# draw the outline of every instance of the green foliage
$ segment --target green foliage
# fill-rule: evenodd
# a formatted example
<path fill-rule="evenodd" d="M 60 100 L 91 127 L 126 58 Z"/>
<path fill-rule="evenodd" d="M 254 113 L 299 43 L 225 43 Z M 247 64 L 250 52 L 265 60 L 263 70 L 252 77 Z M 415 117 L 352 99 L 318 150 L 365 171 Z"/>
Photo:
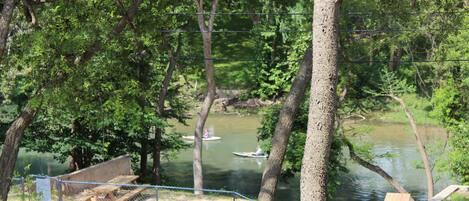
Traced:
<path fill-rule="evenodd" d="M 283 164 L 283 175 L 290 176 L 296 173 L 300 172 L 306 138 L 306 133 L 308 118 L 308 103 L 306 100 L 302 105 L 294 119 L 292 130 L 285 156 Z M 331 150 L 328 175 L 328 187 L 331 196 L 339 185 L 338 179 L 340 174 L 347 171 L 342 153 L 343 143 L 338 136 L 335 136 L 331 145 Z M 260 140 L 262 149 L 268 152 L 271 150 L 271 140 L 273 136 L 280 111 L 282 105 L 274 105 L 266 110 L 263 116 L 262 125 L 259 129 L 258 139 Z"/>
<path fill-rule="evenodd" d="M 26 103 L 37 106 L 41 104 L 46 107 L 40 108 L 40 112 L 23 140 L 23 145 L 29 149 L 41 152 L 53 152 L 62 162 L 71 157 L 81 168 L 123 154 L 137 155 L 141 148 L 142 141 L 153 144 L 154 140 L 150 138 L 150 130 L 157 128 L 164 129 L 169 126 L 166 119 L 173 118 L 182 121 L 186 120 L 187 104 L 177 84 L 169 87 L 166 105 L 166 116 L 157 116 L 155 106 L 168 61 L 167 46 L 175 46 L 178 37 L 164 36 L 158 32 L 149 31 L 157 27 L 161 29 L 173 29 L 162 23 L 151 19 L 159 17 L 158 12 L 154 12 L 160 5 L 143 2 L 133 22 L 120 34 L 115 36 L 114 40 L 109 40 L 108 35 L 130 5 L 116 5 L 115 1 L 85 2 L 56 1 L 48 3 L 36 10 L 36 14 L 41 21 L 41 26 L 32 28 L 23 22 L 18 25 L 21 32 L 12 36 L 8 56 L 2 62 L 7 68 L 2 73 L 2 93 L 5 98 L 4 103 L 11 103 L 21 108 Z M 185 147 L 178 134 L 168 133 L 163 138 L 163 150 L 176 151 Z M 92 46 L 96 45 L 96 41 L 101 41 L 102 49 L 87 63 L 78 66 L 75 61 Z M 170 44 L 162 44 L 163 36 L 165 41 Z M 178 22 L 168 26 L 179 26 Z"/>
<path fill-rule="evenodd" d="M 449 168 L 458 181 L 464 184 L 469 184 L 469 164 L 468 166 L 469 157 L 467 154 L 469 150 L 469 131 L 467 111 L 468 103 L 463 100 L 460 88 L 451 81 L 448 82 L 435 91 L 432 101 L 434 108 L 432 113 L 443 125 L 451 135 L 450 141 L 451 149 L 449 156 Z"/>
<path fill-rule="evenodd" d="M 24 201 L 40 201 L 41 199 L 41 194 L 38 193 L 33 190 L 36 187 L 34 182 L 34 178 L 30 175 L 29 174 L 31 167 L 30 163 L 29 165 L 25 166 L 23 171 L 24 173 L 25 174 L 21 175 L 17 172 L 15 172 L 13 177 L 17 179 L 21 179 L 18 181 L 16 181 L 17 185 L 13 185 L 12 188 L 12 192 L 15 194 L 19 195 L 19 200 Z"/>
<path fill-rule="evenodd" d="M 469 90 L 469 64 L 461 62 L 452 62 L 435 65 L 438 76 L 435 82 L 438 84 L 433 94 L 432 99 L 433 110 L 431 114 L 440 121 L 450 135 L 450 150 L 448 166 L 455 178 L 463 184 L 469 184 L 469 158 L 467 154 L 469 151 Z M 438 47 L 438 58 L 443 59 L 454 59 L 458 57 L 465 57 L 469 52 L 469 48 L 465 44 L 469 38 L 469 31 L 463 30 L 458 33 L 449 34 L 448 38 Z M 464 29 L 469 21 L 469 17 L 464 17 Z"/>

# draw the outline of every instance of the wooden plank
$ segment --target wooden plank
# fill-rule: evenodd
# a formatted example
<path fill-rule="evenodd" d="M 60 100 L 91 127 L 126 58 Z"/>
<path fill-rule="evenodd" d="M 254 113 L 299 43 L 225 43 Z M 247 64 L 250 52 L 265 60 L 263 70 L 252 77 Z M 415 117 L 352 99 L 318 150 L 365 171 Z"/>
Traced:
<path fill-rule="evenodd" d="M 431 201 L 439 201 L 443 200 L 448 197 L 453 193 L 459 190 L 459 189 L 463 189 L 468 188 L 468 186 L 454 185 L 450 185 L 444 189 L 436 195 L 433 197 L 432 197 Z"/>
<path fill-rule="evenodd" d="M 137 180 L 139 176 L 133 175 L 123 175 L 116 177 L 108 181 L 107 183 L 112 184 L 128 184 L 133 182 Z M 106 185 L 106 184 L 94 188 L 90 190 L 96 194 L 108 194 L 116 191 L 122 187 L 118 185 Z"/>
<path fill-rule="evenodd" d="M 411 201 L 412 199 L 410 195 L 411 194 L 405 193 L 387 193 L 384 201 Z"/>
<path fill-rule="evenodd" d="M 127 201 L 133 198 L 146 189 L 144 188 L 138 188 L 136 189 L 135 189 L 124 195 L 115 201 Z"/>

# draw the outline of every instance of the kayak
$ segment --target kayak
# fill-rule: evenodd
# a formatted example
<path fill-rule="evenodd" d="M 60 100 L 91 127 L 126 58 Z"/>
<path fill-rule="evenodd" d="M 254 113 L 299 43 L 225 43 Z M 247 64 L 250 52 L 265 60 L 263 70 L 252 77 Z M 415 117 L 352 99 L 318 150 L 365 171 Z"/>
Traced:
<path fill-rule="evenodd" d="M 242 157 L 253 158 L 266 158 L 267 156 L 267 154 L 257 155 L 256 156 L 255 152 L 232 152 L 234 155 Z"/>
<path fill-rule="evenodd" d="M 204 142 L 205 141 L 210 141 L 221 140 L 221 137 L 211 136 L 213 137 L 206 138 L 202 138 Z M 183 136 L 182 138 L 186 140 L 194 140 L 194 136 Z"/>

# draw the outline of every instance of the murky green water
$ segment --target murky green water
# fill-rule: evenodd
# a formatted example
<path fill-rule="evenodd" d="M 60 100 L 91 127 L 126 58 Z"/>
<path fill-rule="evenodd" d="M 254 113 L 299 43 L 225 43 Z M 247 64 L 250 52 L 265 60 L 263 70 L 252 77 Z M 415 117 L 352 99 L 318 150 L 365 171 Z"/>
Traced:
<path fill-rule="evenodd" d="M 265 159 L 236 158 L 231 152 L 240 151 L 254 151 L 257 143 L 256 132 L 260 122 L 260 116 L 212 115 L 208 119 L 206 126 L 214 131 L 216 136 L 222 137 L 221 141 L 204 142 L 203 152 L 204 182 L 204 188 L 233 190 L 252 197 L 257 196 Z M 373 152 L 378 154 L 391 153 L 397 156 L 389 159 L 377 159 L 376 162 L 398 180 L 419 199 L 425 199 L 426 185 L 424 171 L 415 168 L 415 163 L 420 159 L 411 130 L 406 125 L 396 124 L 387 124 L 371 122 L 364 123 L 362 121 L 359 125 L 370 125 L 373 129 L 367 134 L 354 137 L 354 141 L 360 143 L 372 142 L 374 146 Z M 382 178 L 352 162 L 348 162 L 350 172 L 342 176 L 342 184 L 335 196 L 332 200 L 383 200 L 385 193 L 393 190 Z M 166 184 L 178 186 L 192 186 L 192 150 L 188 149 L 179 153 L 177 158 L 170 161 L 165 161 L 163 165 Z M 33 161 L 32 173 L 39 173 L 53 175 L 66 169 L 65 165 L 54 162 L 51 155 L 41 156 L 22 152 L 17 168 L 29 161 Z M 299 200 L 299 178 L 292 178 L 279 183 L 278 194 L 278 200 Z M 421 132 L 425 134 L 425 140 L 432 141 L 443 139 L 445 135 L 441 129 L 428 126 L 421 126 Z M 171 129 L 192 136 L 195 120 L 190 120 L 188 126 L 177 124 Z M 436 186 L 436 193 L 450 183 L 448 176 L 438 174 L 439 179 Z M 355 123 L 349 126 L 357 126 Z"/>

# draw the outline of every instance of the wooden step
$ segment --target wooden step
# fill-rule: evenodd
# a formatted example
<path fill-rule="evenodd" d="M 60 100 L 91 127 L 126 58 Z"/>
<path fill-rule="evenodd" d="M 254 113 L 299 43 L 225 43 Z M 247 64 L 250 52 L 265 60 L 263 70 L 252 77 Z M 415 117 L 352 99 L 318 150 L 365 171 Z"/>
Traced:
<path fill-rule="evenodd" d="M 117 201 L 127 201 L 133 198 L 146 189 L 144 188 L 139 188 L 135 189 L 123 195 L 123 196 L 116 200 Z"/>

